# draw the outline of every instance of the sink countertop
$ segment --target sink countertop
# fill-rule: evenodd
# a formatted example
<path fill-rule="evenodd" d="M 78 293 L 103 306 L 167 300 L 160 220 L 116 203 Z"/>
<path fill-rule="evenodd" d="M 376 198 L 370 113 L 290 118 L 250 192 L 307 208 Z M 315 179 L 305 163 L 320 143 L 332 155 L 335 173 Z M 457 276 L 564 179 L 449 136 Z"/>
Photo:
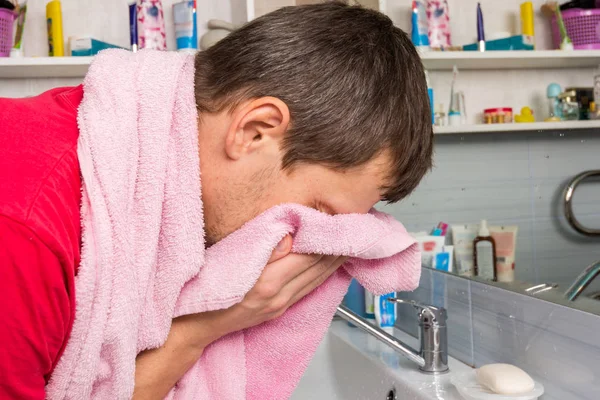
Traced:
<path fill-rule="evenodd" d="M 398 399 L 441 400 L 459 400 L 463 399 L 450 381 L 453 374 L 471 371 L 471 367 L 449 356 L 449 372 L 445 374 L 433 375 L 426 374 L 418 370 L 418 366 L 380 341 L 357 328 L 350 327 L 346 321 L 334 321 L 329 330 L 329 334 L 333 335 L 343 341 L 369 359 L 373 364 L 378 365 L 397 383 L 396 388 Z M 414 348 L 418 348 L 418 340 L 396 328 L 394 336 Z"/>

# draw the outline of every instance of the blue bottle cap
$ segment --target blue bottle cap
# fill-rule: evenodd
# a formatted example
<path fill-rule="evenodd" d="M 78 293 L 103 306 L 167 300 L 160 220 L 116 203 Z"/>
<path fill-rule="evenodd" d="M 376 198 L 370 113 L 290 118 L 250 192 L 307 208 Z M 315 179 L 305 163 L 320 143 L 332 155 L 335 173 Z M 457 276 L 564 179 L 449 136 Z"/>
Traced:
<path fill-rule="evenodd" d="M 547 97 L 549 98 L 556 97 L 563 92 L 561 86 L 555 83 L 551 83 L 547 88 Z"/>

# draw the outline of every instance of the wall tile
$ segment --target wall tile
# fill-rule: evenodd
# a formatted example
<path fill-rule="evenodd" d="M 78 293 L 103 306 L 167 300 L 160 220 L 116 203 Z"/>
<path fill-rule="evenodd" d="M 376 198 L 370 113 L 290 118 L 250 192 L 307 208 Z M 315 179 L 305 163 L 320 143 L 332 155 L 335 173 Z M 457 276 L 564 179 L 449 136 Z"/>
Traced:
<path fill-rule="evenodd" d="M 600 392 L 600 344 L 597 340 L 597 336 L 600 331 L 600 317 L 534 298 L 506 291 L 479 283 L 472 283 L 472 305 L 475 365 L 479 366 L 492 362 L 509 362 L 526 370 L 546 387 L 548 398 L 561 399 L 597 399 Z"/>
<path fill-rule="evenodd" d="M 588 313 L 498 288 L 431 270 L 424 270 L 422 285 L 416 292 L 402 294 L 403 298 L 420 300 L 431 299 L 434 304 L 443 305 L 448 312 L 449 355 L 476 367 L 491 363 L 504 362 L 520 366 L 547 388 L 543 400 L 560 400 L 571 399 L 596 400 L 600 391 L 600 342 L 597 337 L 600 330 L 600 317 Z M 415 313 L 411 312 L 405 320 L 398 323 L 399 328 L 414 334 L 416 323 Z"/>
<path fill-rule="evenodd" d="M 377 206 L 381 209 L 394 215 L 404 223 L 409 231 L 430 231 L 440 220 L 451 224 L 474 223 L 486 218 L 490 224 L 510 224 L 519 226 L 516 257 L 516 279 L 528 283 L 552 282 L 560 284 L 563 291 L 587 265 L 600 258 L 600 247 L 597 239 L 587 238 L 577 233 L 567 224 L 563 213 L 562 192 L 567 180 L 583 170 L 598 168 L 597 153 L 600 138 L 596 132 L 572 132 L 563 134 L 555 133 L 469 135 L 436 138 L 435 167 L 411 196 L 398 204 Z M 575 211 L 580 220 L 593 227 L 600 227 L 600 186 L 597 181 L 581 186 L 576 195 Z M 594 289 L 600 289 L 600 283 Z"/>

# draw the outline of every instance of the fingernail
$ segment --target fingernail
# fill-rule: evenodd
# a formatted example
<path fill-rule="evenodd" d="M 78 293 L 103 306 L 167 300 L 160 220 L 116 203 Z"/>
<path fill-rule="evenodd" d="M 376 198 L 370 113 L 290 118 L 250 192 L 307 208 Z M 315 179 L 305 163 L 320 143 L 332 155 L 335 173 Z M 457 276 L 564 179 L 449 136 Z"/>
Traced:
<path fill-rule="evenodd" d="M 276 249 L 280 251 L 285 251 L 287 246 L 286 241 L 286 237 L 284 237 L 277 245 Z"/>

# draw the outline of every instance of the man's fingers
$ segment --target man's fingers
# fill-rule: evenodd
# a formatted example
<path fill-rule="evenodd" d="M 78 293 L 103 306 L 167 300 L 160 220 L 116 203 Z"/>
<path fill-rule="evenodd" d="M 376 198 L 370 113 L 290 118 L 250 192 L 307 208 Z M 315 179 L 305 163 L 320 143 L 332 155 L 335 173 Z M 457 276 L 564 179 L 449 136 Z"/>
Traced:
<path fill-rule="evenodd" d="M 290 306 L 294 304 L 320 285 L 332 275 L 347 259 L 347 257 L 327 256 L 321 260 L 320 265 L 316 265 L 312 268 L 306 271 L 291 282 L 283 291 L 291 297 L 288 306 Z"/>
<path fill-rule="evenodd" d="M 288 255 L 291 250 L 292 246 L 292 237 L 288 234 L 279 242 L 277 246 L 273 251 L 271 256 L 268 262 L 268 264 L 276 261 Z"/>
<path fill-rule="evenodd" d="M 292 253 L 283 258 L 269 264 L 265 268 L 259 279 L 260 282 L 279 290 L 283 289 L 288 284 L 306 271 L 312 268 L 319 263 L 323 256 L 321 255 L 316 255 L 296 254 Z"/>

